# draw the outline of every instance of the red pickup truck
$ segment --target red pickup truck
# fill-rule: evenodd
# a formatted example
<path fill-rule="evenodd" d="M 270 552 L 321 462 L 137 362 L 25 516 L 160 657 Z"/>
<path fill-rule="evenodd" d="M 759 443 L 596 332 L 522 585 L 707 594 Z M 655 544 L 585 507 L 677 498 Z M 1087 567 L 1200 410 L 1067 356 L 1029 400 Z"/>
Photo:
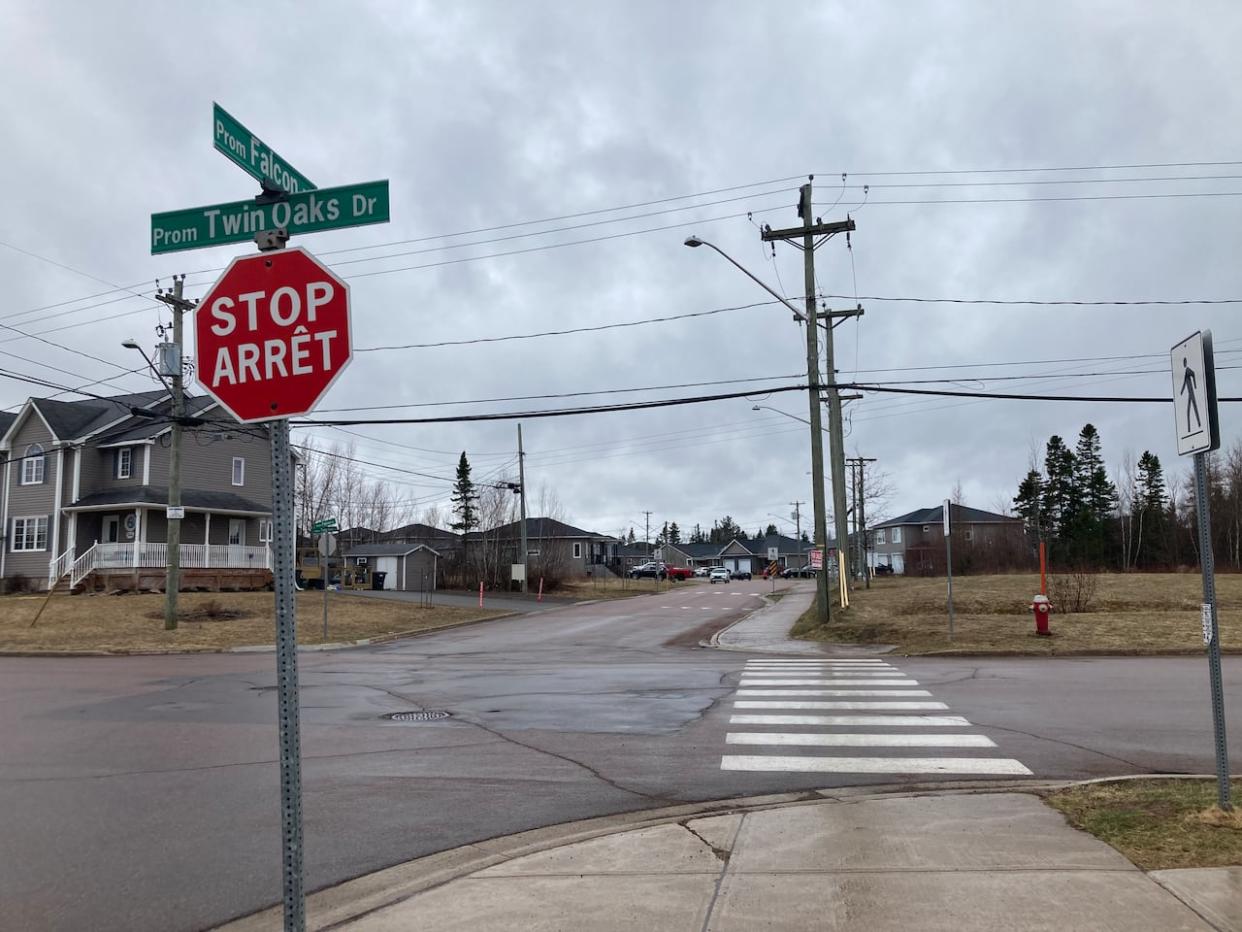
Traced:
<path fill-rule="evenodd" d="M 693 577 L 693 570 L 687 567 L 665 565 L 665 570 L 669 579 L 681 581 L 687 580 Z"/>

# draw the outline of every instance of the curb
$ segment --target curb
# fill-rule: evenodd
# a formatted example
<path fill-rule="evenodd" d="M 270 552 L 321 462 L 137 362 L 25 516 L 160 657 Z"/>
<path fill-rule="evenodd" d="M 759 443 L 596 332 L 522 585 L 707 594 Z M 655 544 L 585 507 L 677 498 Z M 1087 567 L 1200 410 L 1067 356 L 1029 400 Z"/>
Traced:
<path fill-rule="evenodd" d="M 815 790 L 728 799 L 629 812 L 566 823 L 476 842 L 402 863 L 318 891 L 307 896 L 308 929 L 327 930 L 484 869 L 513 859 L 601 837 L 707 817 L 834 802 L 848 804 L 875 798 L 895 798 L 932 795 L 971 795 L 1018 792 L 1041 796 L 1072 786 L 1123 780 L 1163 778 L 1213 779 L 1213 775 L 1139 775 L 1078 781 L 1035 779 L 1001 781 L 995 780 L 900 783 Z M 275 932 L 282 928 L 283 912 L 279 903 L 263 910 L 213 927 L 220 932 Z"/>

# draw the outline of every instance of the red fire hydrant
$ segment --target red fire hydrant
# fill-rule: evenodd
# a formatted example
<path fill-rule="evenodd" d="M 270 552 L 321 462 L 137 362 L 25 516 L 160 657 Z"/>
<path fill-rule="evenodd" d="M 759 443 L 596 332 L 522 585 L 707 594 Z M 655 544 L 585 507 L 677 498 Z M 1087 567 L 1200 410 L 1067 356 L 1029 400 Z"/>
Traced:
<path fill-rule="evenodd" d="M 1040 636 L 1052 636 L 1049 627 L 1049 617 L 1051 613 L 1051 605 L 1049 600 L 1045 595 L 1037 594 L 1032 599 L 1031 607 L 1034 613 L 1036 628 L 1036 634 Z"/>

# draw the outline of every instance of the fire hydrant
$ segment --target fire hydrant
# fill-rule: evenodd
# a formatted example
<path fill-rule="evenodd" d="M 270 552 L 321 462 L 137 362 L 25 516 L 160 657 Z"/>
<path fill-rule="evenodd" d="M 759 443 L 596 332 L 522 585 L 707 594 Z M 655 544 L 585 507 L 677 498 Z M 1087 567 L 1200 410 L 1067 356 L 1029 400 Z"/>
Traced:
<path fill-rule="evenodd" d="M 1051 613 L 1051 604 L 1048 598 L 1042 594 L 1036 594 L 1032 600 L 1031 607 L 1034 613 L 1036 628 L 1036 635 L 1041 636 L 1052 636 L 1049 627 L 1049 617 Z"/>

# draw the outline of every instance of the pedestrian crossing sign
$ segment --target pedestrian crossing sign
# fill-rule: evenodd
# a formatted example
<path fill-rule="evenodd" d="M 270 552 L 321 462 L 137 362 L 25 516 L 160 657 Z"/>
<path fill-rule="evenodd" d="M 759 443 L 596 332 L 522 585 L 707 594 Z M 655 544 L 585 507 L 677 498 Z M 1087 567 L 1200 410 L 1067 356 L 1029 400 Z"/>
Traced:
<path fill-rule="evenodd" d="M 1214 364 L 1211 331 L 1199 331 L 1172 347 L 1170 354 L 1173 394 L 1178 451 L 1179 455 L 1190 455 L 1216 450 L 1220 446 Z"/>

